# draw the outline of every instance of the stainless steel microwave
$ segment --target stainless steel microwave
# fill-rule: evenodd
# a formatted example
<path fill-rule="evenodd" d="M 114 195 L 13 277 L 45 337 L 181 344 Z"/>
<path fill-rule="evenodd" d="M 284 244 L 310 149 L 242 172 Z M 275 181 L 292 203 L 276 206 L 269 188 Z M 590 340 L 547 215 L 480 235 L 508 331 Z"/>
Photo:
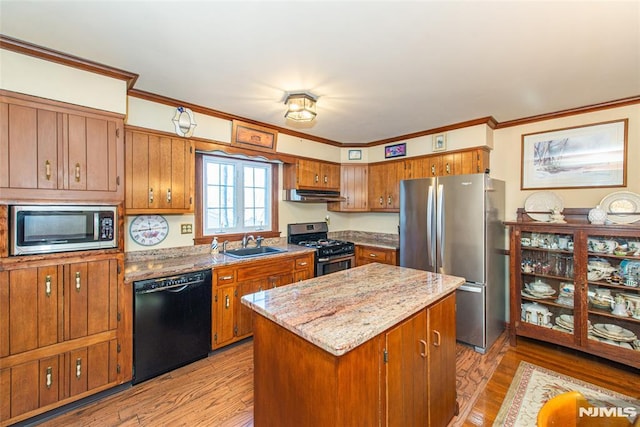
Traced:
<path fill-rule="evenodd" d="M 118 246 L 117 225 L 117 206 L 60 206 L 38 205 L 15 205 L 10 207 L 10 255 L 41 254 L 85 250 L 114 248 Z"/>

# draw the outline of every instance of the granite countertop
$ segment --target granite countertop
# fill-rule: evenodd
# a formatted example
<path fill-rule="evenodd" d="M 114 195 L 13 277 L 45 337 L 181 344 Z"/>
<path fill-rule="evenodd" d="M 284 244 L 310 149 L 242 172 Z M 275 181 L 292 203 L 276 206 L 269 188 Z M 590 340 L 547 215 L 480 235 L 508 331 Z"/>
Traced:
<path fill-rule="evenodd" d="M 329 232 L 328 237 L 333 239 L 350 241 L 358 245 L 363 245 L 395 250 L 399 250 L 399 236 L 396 234 L 374 233 L 370 232 L 350 231 L 340 231 L 336 232 Z"/>
<path fill-rule="evenodd" d="M 130 283 L 135 281 L 153 278 L 167 277 L 179 274 L 225 266 L 252 262 L 262 260 L 269 260 L 297 253 L 312 253 L 316 250 L 296 245 L 287 245 L 273 246 L 286 250 L 285 252 L 256 257 L 236 258 L 222 254 L 210 255 L 208 245 L 195 246 L 176 250 L 159 250 L 156 254 L 137 257 L 135 253 L 129 254 L 125 262 L 124 283 Z"/>
<path fill-rule="evenodd" d="M 465 282 L 463 278 L 376 263 L 330 274 L 294 284 L 244 296 L 241 302 L 263 316 L 334 355 L 340 356 L 381 333 L 453 291 Z"/>

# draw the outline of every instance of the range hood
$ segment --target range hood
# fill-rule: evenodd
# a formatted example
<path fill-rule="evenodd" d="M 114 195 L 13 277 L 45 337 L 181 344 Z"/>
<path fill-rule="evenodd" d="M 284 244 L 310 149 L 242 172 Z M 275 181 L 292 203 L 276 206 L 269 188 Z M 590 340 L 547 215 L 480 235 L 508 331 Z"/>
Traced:
<path fill-rule="evenodd" d="M 338 191 L 321 190 L 308 190 L 286 189 L 284 191 L 284 200 L 287 201 L 309 203 L 336 202 L 346 201 L 346 198 L 341 196 Z"/>

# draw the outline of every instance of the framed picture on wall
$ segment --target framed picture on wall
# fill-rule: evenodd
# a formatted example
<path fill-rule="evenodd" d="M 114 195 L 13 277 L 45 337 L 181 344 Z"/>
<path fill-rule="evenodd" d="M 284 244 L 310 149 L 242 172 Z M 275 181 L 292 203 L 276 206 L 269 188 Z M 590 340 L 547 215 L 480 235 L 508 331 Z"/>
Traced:
<path fill-rule="evenodd" d="M 590 187 L 617 187 L 626 186 L 626 160 L 628 119 L 597 123 L 588 125 L 527 134 L 522 135 L 521 189 L 581 188 Z"/>
<path fill-rule="evenodd" d="M 442 151 L 446 150 L 446 134 L 438 134 L 440 135 L 435 135 L 433 138 L 433 144 L 432 151 L 436 152 L 437 151 Z"/>
<path fill-rule="evenodd" d="M 356 150 L 349 150 L 348 153 L 348 159 L 351 160 L 361 160 L 362 158 L 362 151 L 358 149 Z"/>
<path fill-rule="evenodd" d="M 234 145 L 245 148 L 262 151 L 275 152 L 278 132 L 272 129 L 236 120 L 232 120 L 232 134 L 231 145 Z"/>
<path fill-rule="evenodd" d="M 402 143 L 398 144 L 392 145 L 385 147 L 385 158 L 390 158 L 397 157 L 406 156 L 406 143 Z"/>

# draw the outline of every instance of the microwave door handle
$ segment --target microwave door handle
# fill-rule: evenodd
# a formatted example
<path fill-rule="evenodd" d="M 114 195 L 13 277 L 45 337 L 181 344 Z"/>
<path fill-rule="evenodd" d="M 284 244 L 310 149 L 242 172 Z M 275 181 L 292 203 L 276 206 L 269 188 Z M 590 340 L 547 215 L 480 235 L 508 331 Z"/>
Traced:
<path fill-rule="evenodd" d="M 94 228 L 93 239 L 94 241 L 98 241 L 99 237 L 99 212 L 95 212 L 94 215 Z"/>

